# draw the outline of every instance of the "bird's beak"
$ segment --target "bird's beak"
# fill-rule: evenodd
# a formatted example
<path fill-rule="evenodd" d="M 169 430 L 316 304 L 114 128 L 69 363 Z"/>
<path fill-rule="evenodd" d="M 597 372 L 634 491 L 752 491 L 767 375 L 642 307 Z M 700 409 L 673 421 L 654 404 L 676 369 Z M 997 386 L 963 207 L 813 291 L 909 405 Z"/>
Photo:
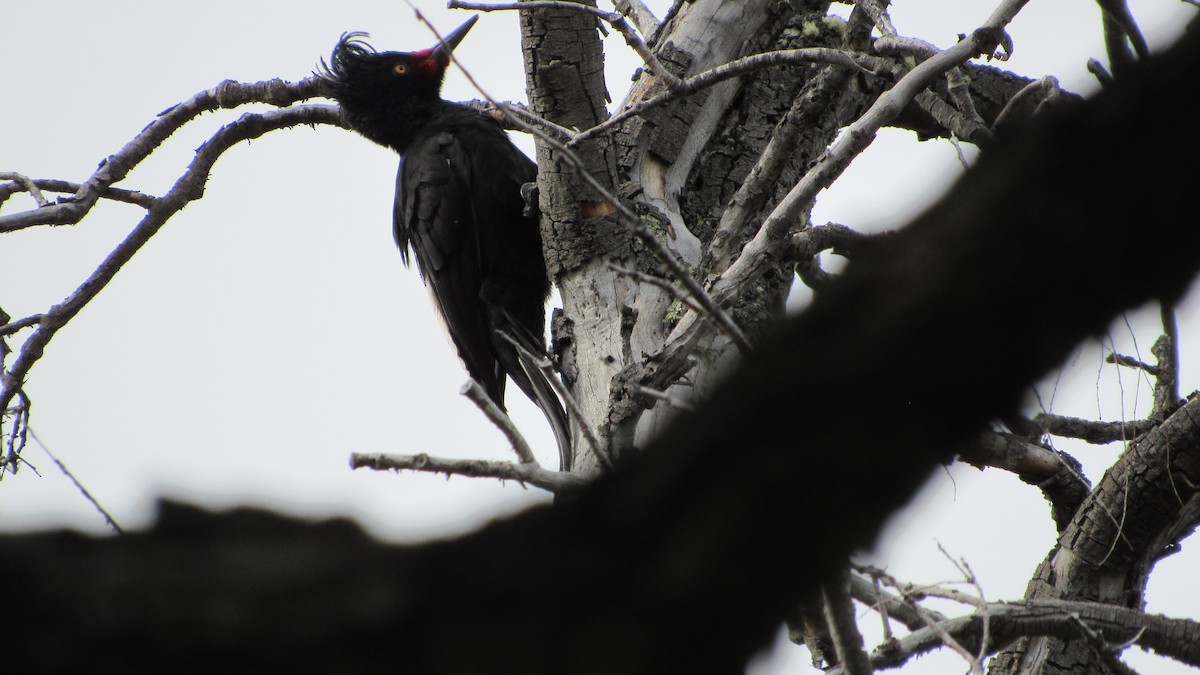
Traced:
<path fill-rule="evenodd" d="M 467 33 L 476 22 L 479 15 L 474 15 L 464 23 L 450 33 L 446 35 L 438 45 L 433 48 L 431 56 L 439 62 L 445 64 L 449 63 L 451 53 L 463 39 Z"/>

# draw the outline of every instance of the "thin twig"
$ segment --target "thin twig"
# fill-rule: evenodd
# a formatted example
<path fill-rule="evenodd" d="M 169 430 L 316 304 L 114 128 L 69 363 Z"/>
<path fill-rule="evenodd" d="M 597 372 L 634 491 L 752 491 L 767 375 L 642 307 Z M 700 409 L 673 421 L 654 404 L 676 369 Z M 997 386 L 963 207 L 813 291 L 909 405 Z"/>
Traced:
<path fill-rule="evenodd" d="M 939 550 L 960 572 L 963 576 L 965 581 L 973 586 L 981 603 L 987 604 L 986 596 L 982 587 L 966 559 L 962 558 L 955 559 L 943 546 L 940 541 L 936 543 Z M 986 650 L 990 640 L 990 616 L 985 612 L 981 618 L 981 637 L 979 650 L 975 657 L 976 661 L 982 664 L 983 659 L 987 656 Z"/>
<path fill-rule="evenodd" d="M 138 191 L 109 187 L 100 191 L 100 198 L 112 201 L 132 204 L 149 209 L 157 198 Z M 74 195 L 84 188 L 80 183 L 57 179 L 29 179 L 32 186 L 40 190 Z M 14 193 L 22 190 L 29 191 L 29 186 L 17 181 L 0 186 L 0 205 L 4 202 Z M 49 206 L 48 202 L 39 202 L 39 206 Z M 5 179 L 5 174 L 0 173 L 0 179 Z"/>
<path fill-rule="evenodd" d="M 477 11 L 516 10 L 528 10 L 552 8 L 586 12 L 595 15 L 610 24 L 622 35 L 626 42 L 643 60 L 654 74 L 660 77 L 672 88 L 678 87 L 681 83 L 680 79 L 663 65 L 644 40 L 629 23 L 624 15 L 616 12 L 608 12 L 592 6 L 570 2 L 547 0 L 528 0 L 520 3 L 488 4 L 450 0 L 447 6 L 451 9 L 465 9 Z"/>
<path fill-rule="evenodd" d="M 917 602 L 918 597 L 933 596 L 954 599 L 981 609 L 985 606 L 975 599 L 955 591 L 949 591 L 936 586 L 918 586 L 908 582 L 901 582 L 885 572 L 868 566 L 855 565 L 856 568 L 893 587 L 899 592 L 904 601 L 915 608 L 919 606 Z M 926 623 L 926 628 L 932 631 L 943 644 L 960 655 L 969 664 L 971 675 L 983 675 L 981 660 L 964 647 L 945 627 L 942 622 L 932 621 L 924 615 L 920 616 Z"/>
<path fill-rule="evenodd" d="M 855 0 L 854 4 L 865 12 L 871 19 L 875 26 L 883 36 L 893 36 L 897 35 L 897 31 L 893 24 L 891 19 L 885 8 L 885 3 L 882 3 L 878 0 Z"/>
<path fill-rule="evenodd" d="M 649 8 L 640 0 L 614 0 L 614 7 L 624 15 L 632 19 L 638 30 L 649 42 L 655 38 L 661 23 Z"/>
<path fill-rule="evenodd" d="M 13 181 L 23 187 L 31 196 L 40 208 L 49 204 L 39 187 L 34 180 L 23 174 L 12 172 L 0 172 L 0 180 L 6 180 Z"/>
<path fill-rule="evenodd" d="M 654 275 L 623 267 L 609 260 L 607 267 L 619 275 L 626 277 L 634 281 L 654 286 L 663 290 L 671 296 L 683 303 L 694 311 L 703 311 L 702 307 L 695 302 L 690 296 L 668 280 Z"/>
<path fill-rule="evenodd" d="M 1104 360 L 1108 363 L 1134 369 L 1141 370 L 1152 376 L 1158 376 L 1159 372 L 1158 367 L 1144 362 L 1134 357 L 1113 352 L 1107 355 Z"/>
<path fill-rule="evenodd" d="M 63 474 L 73 483 L 80 492 L 94 507 L 103 517 L 108 525 L 118 534 L 126 534 L 115 519 L 65 465 L 62 461 L 58 459 L 30 427 L 29 434 L 34 440 L 58 467 Z"/>
<path fill-rule="evenodd" d="M 44 319 L 44 314 L 35 314 L 28 317 L 0 326 L 0 336 L 6 336 L 17 332 L 25 328 L 37 325 Z"/>
<path fill-rule="evenodd" d="M 529 444 L 517 428 L 511 419 L 486 393 L 476 380 L 472 379 L 466 382 L 460 390 L 460 394 L 472 401 L 485 415 L 507 438 L 521 463 L 538 463 Z"/>

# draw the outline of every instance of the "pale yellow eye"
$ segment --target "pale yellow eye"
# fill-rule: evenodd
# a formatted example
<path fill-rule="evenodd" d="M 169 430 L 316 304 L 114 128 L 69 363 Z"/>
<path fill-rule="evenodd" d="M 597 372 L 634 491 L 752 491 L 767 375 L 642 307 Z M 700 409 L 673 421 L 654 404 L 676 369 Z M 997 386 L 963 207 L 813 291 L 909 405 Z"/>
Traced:
<path fill-rule="evenodd" d="M 408 66 L 404 64 L 396 64 L 393 68 L 394 73 L 398 75 L 403 75 L 407 74 Z"/>

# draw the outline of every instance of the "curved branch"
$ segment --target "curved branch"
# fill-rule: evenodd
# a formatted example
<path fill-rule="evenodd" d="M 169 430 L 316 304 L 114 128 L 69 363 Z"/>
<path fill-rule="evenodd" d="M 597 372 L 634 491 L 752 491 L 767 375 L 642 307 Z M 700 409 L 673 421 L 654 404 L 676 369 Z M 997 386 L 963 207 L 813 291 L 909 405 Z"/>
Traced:
<path fill-rule="evenodd" d="M 624 15 L 616 12 L 608 12 L 591 6 L 575 3 L 550 0 L 526 0 L 520 3 L 488 4 L 450 0 L 447 6 L 451 9 L 466 9 L 480 11 L 515 10 L 531 10 L 552 8 L 591 13 L 613 26 L 622 35 L 626 42 L 643 60 L 654 74 L 664 79 L 671 88 L 677 87 L 680 83 L 679 78 L 665 67 L 642 38 L 629 23 Z"/>
<path fill-rule="evenodd" d="M 227 109 L 254 102 L 283 106 L 322 95 L 319 78 L 311 77 L 292 84 L 279 79 L 253 83 L 244 83 L 228 80 L 164 111 L 119 151 L 102 161 L 98 170 L 78 188 L 73 196 L 53 205 L 0 217 L 0 232 L 47 224 L 55 225 L 74 224 L 80 221 L 112 185 L 122 180 L 179 128 L 201 114 L 223 108 Z M 335 125 L 339 122 L 322 120 Z"/>
<path fill-rule="evenodd" d="M 249 113 L 222 128 L 197 149 L 195 157 L 175 184 L 148 209 L 147 213 L 124 240 L 116 246 L 85 281 L 65 299 L 40 315 L 34 331 L 24 342 L 11 366 L 0 375 L 0 410 L 6 408 L 56 332 L 87 305 L 170 218 L 190 202 L 201 198 L 212 166 L 223 153 L 237 143 L 259 137 L 271 131 L 302 125 L 328 124 L 342 126 L 339 108 L 329 105 L 301 105 L 263 113 Z M 227 82 L 171 109 L 160 121 L 170 117 L 170 121 L 152 124 L 84 184 L 85 196 L 77 201 L 12 215 L 7 218 L 24 217 L 37 223 L 43 213 L 62 207 L 69 207 L 46 216 L 52 219 L 82 217 L 112 180 L 116 180 L 143 158 L 185 121 L 208 109 L 207 105 L 241 104 L 250 100 L 264 100 L 263 88 L 274 86 L 270 83 L 243 85 Z M 298 94 L 308 90 L 296 85 L 287 89 Z"/>

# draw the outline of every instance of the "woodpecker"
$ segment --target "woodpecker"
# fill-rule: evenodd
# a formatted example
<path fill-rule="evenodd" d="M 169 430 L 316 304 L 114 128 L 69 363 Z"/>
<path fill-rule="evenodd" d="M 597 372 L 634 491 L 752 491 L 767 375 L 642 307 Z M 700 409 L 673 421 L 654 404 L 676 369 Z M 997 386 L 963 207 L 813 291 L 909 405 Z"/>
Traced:
<path fill-rule="evenodd" d="M 498 122 L 483 112 L 442 99 L 440 91 L 451 54 L 478 18 L 474 16 L 431 48 L 413 52 L 376 51 L 361 32 L 345 33 L 318 71 L 330 96 L 337 101 L 349 126 L 366 138 L 400 154 L 393 211 L 394 236 L 405 265 L 410 265 L 409 250 L 467 371 L 503 410 L 506 375 L 544 412 L 559 446 L 561 468 L 569 471 L 572 458 L 566 414 L 547 377 L 509 341 L 513 339 L 534 355 L 544 355 L 545 304 L 550 291 L 536 214 L 529 214 L 520 189 L 536 179 L 536 165 L 514 145 Z"/>

